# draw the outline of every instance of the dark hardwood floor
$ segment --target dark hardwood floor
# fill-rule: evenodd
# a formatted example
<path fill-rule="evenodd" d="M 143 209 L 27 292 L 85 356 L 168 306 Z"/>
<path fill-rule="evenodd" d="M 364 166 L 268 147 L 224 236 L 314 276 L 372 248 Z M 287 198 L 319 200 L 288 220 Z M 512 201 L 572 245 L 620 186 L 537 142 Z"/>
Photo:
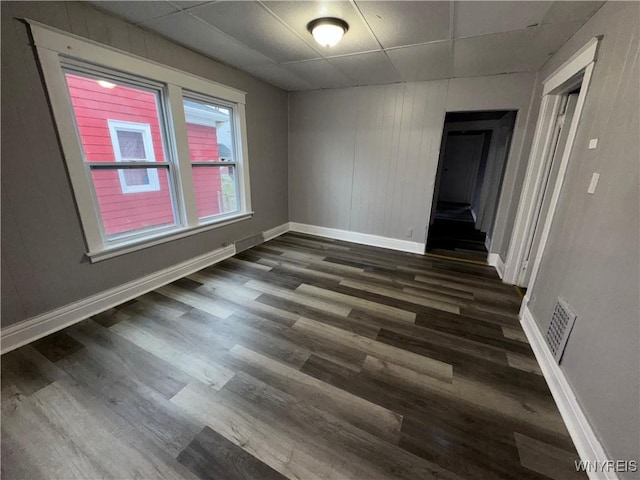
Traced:
<path fill-rule="evenodd" d="M 520 298 L 513 287 L 502 284 L 491 267 L 390 251 L 289 233 L 2 357 L 2 478 L 79 478 L 344 479 L 582 479 L 575 471 L 576 452 L 517 319 Z"/>

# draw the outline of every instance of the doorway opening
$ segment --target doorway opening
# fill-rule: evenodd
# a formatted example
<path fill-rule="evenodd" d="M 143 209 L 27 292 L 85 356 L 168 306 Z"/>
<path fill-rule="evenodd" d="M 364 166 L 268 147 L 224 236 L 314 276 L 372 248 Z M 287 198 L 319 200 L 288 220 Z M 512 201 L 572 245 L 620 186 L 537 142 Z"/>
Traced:
<path fill-rule="evenodd" d="M 446 114 L 435 185 L 426 249 L 427 253 L 444 255 L 470 260 L 486 262 L 490 244 L 503 176 L 516 117 L 516 111 L 502 110 L 501 111 L 453 112 Z"/>

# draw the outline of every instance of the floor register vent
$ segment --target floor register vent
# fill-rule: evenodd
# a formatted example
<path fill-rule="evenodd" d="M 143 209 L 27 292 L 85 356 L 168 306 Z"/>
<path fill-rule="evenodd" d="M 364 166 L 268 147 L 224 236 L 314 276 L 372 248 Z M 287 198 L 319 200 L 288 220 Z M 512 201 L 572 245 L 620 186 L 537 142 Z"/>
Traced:
<path fill-rule="evenodd" d="M 558 297 L 546 335 L 546 341 L 557 363 L 559 364 L 563 354 L 571 331 L 576 319 L 576 314 L 572 311 L 564 300 Z"/>

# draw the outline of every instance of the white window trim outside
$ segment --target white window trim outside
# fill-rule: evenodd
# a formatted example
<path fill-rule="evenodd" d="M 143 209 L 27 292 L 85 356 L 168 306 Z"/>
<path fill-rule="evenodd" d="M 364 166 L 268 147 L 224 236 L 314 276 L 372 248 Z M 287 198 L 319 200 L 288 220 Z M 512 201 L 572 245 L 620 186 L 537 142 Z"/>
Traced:
<path fill-rule="evenodd" d="M 138 161 L 155 162 L 155 155 L 151 133 L 151 129 L 149 124 L 122 121 L 108 119 L 108 126 L 116 162 L 124 162 L 128 160 L 122 158 L 118 135 L 118 131 L 123 131 L 141 133 L 144 145 L 145 159 L 135 159 Z M 147 169 L 149 183 L 145 185 L 128 185 L 124 170 L 119 168 L 118 173 L 122 191 L 124 194 L 147 192 L 160 190 L 159 179 L 157 169 Z"/>
<path fill-rule="evenodd" d="M 245 105 L 245 92 L 103 45 L 28 19 L 23 19 L 29 24 L 48 93 L 87 245 L 87 256 L 94 262 L 244 220 L 252 217 Z M 171 137 L 167 157 L 173 158 L 176 171 L 176 194 L 179 198 L 179 224 L 174 227 L 131 237 L 108 239 L 104 234 L 97 203 L 91 182 L 88 178 L 81 145 L 76 130 L 74 113 L 62 67 L 75 62 L 85 63 L 118 74 L 146 79 L 164 85 L 165 106 L 171 115 L 167 120 L 167 129 Z M 233 129 L 236 133 L 236 173 L 238 180 L 238 211 L 202 219 L 198 218 L 189 151 L 183 98 L 194 93 L 233 106 Z"/>

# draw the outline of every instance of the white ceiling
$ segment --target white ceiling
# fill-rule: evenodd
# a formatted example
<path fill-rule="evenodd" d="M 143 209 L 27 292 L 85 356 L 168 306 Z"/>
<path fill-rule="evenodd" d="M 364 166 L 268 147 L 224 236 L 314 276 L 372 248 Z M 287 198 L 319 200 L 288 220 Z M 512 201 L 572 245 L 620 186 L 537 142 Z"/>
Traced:
<path fill-rule="evenodd" d="M 369 85 L 517 72 L 536 71 L 605 2 L 599 1 L 308 1 L 177 1 L 93 1 L 96 6 L 164 36 L 193 50 L 243 70 L 269 83 L 289 91 Z M 319 47 L 305 28 L 309 21 L 324 16 L 340 17 L 349 24 L 349 30 L 337 46 L 330 48 Z"/>

